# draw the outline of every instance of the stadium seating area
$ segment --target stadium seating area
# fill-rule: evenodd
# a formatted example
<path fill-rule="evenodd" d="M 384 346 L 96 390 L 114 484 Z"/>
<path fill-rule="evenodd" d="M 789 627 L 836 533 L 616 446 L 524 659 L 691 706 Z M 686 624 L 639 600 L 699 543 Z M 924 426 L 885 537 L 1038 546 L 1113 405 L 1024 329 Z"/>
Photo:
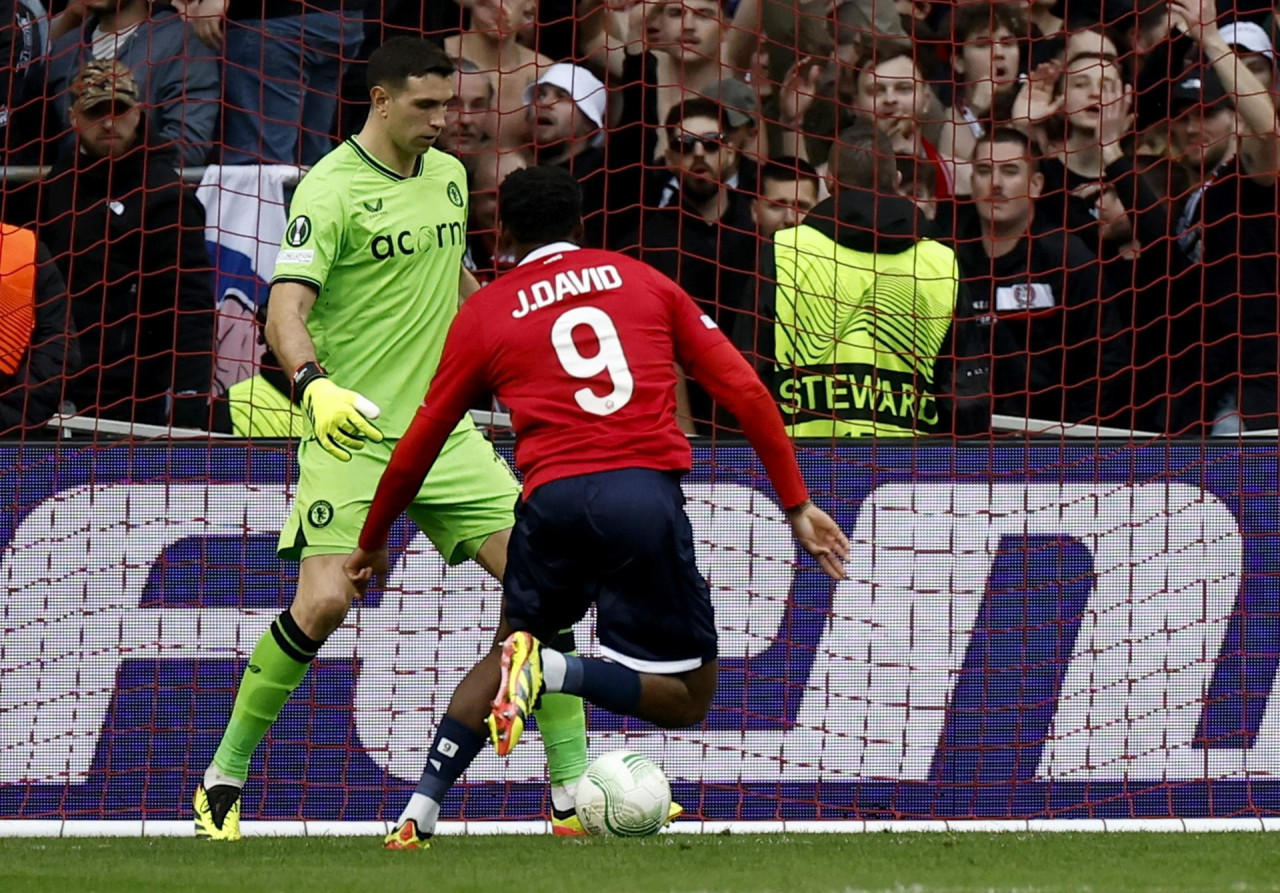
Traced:
<path fill-rule="evenodd" d="M 460 157 L 471 179 L 468 264 L 483 283 L 506 268 L 494 240 L 497 186 L 510 171 L 531 164 L 564 165 L 582 183 L 588 244 L 634 253 L 681 283 L 760 368 L 796 437 L 951 435 L 978 439 L 1020 429 L 1195 436 L 1274 433 L 1280 421 L 1280 164 L 1274 12 L 1256 0 L 947 0 L 316 0 L 76 0 L 44 9 L 37 0 L 0 0 L 0 145 L 5 180 L 0 196 L 0 429 L 5 437 L 40 438 L 54 413 L 251 436 L 297 433 L 279 372 L 258 335 L 291 187 L 307 167 L 360 125 L 365 113 L 362 58 L 393 34 L 426 34 L 458 60 L 457 95 L 437 147 Z M 736 423 L 693 386 L 681 421 L 690 434 L 732 433 Z"/>

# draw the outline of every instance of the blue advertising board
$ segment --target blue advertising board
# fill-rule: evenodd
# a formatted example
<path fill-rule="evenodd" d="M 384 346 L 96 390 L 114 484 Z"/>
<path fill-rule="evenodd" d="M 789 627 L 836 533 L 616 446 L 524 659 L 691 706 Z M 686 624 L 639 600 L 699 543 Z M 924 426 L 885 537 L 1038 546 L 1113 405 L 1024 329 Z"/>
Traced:
<path fill-rule="evenodd" d="M 671 733 L 590 709 L 591 753 L 626 745 L 660 761 L 689 812 L 714 820 L 1253 816 L 1280 812 L 1280 706 L 1271 698 L 1280 651 L 1280 491 L 1276 446 L 918 443 L 840 445 L 800 451 L 814 499 L 840 522 L 853 543 L 849 580 L 834 584 L 798 551 L 756 458 L 742 445 L 699 446 L 686 486 L 701 566 L 711 582 L 721 637 L 720 689 L 705 724 Z M 230 712 L 237 680 L 259 635 L 290 600 L 296 568 L 275 558 L 275 538 L 289 511 L 291 458 L 271 445 L 121 445 L 0 447 L 0 528 L 5 594 L 0 627 L 0 818 L 181 819 Z M 434 726 L 456 682 L 490 643 L 498 612 L 499 587 L 472 564 L 447 569 L 426 540 L 402 520 L 393 537 L 395 563 L 384 588 L 370 594 L 329 641 L 256 756 L 245 795 L 245 818 L 359 820 L 395 817 L 413 788 Z M 486 750 L 445 806 L 446 818 L 529 819 L 548 812 L 543 754 L 534 736 L 505 761 Z M 578 638 L 591 649 L 590 616 Z"/>

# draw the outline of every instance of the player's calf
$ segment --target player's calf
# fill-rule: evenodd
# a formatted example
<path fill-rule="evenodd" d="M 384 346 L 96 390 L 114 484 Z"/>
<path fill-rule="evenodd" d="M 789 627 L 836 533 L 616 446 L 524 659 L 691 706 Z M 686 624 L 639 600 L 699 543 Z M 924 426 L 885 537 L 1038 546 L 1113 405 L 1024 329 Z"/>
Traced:
<path fill-rule="evenodd" d="M 611 661 L 566 655 L 549 648 L 542 648 L 540 653 L 542 674 L 546 692 L 560 692 L 577 695 L 590 702 L 618 714 L 635 716 L 665 728 L 682 728 L 698 724 L 705 718 L 714 695 L 717 677 L 717 663 L 713 660 L 687 672 L 665 674 L 641 672 Z"/>

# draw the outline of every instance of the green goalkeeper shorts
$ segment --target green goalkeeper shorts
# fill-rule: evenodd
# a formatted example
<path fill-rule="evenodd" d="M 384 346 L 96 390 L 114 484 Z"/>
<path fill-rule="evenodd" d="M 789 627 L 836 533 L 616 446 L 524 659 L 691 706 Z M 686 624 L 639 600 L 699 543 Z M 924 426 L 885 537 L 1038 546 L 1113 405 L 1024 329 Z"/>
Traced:
<path fill-rule="evenodd" d="M 453 431 L 407 513 L 451 566 L 468 559 L 489 535 L 512 527 L 514 508 L 521 488 L 510 469 L 468 418 Z M 353 450 L 350 462 L 342 462 L 323 450 L 314 439 L 307 439 L 299 449 L 300 474 L 291 513 L 280 535 L 277 551 L 281 558 L 298 561 L 313 555 L 350 553 L 355 547 L 379 482 L 390 459 L 394 443 L 366 443 L 362 450 Z"/>

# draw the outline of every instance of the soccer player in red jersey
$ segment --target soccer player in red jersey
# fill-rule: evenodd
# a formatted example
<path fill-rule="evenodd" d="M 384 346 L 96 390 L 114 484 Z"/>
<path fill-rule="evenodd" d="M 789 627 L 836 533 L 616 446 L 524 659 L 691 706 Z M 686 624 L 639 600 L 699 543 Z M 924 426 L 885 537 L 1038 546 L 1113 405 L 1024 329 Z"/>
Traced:
<path fill-rule="evenodd" d="M 832 518 L 811 502 L 776 405 L 754 370 L 685 292 L 656 270 L 618 253 L 576 247 L 582 229 L 579 184 L 562 168 L 545 166 L 514 171 L 499 188 L 500 249 L 521 261 L 515 269 L 468 298 L 452 324 L 434 382 L 382 477 L 347 574 L 360 589 L 389 566 L 385 546 L 391 525 L 411 501 L 456 422 L 480 399 L 493 395 L 510 407 L 517 439 L 516 464 L 525 476 L 503 582 L 509 637 L 473 667 L 457 689 L 437 731 L 420 784 L 386 842 L 388 849 L 420 848 L 433 833 L 443 796 L 483 747 L 486 724 L 500 756 L 516 745 L 528 715 L 543 692 L 569 692 L 610 710 L 672 728 L 694 725 L 705 717 L 717 684 L 717 640 L 709 588 L 696 567 L 691 526 L 684 511 L 680 477 L 691 468 L 691 448 L 675 420 L 676 363 L 737 418 L 767 470 L 799 543 L 833 579 L 843 578 L 849 542 Z M 582 618 L 594 602 L 601 659 L 564 655 L 541 643 Z"/>

